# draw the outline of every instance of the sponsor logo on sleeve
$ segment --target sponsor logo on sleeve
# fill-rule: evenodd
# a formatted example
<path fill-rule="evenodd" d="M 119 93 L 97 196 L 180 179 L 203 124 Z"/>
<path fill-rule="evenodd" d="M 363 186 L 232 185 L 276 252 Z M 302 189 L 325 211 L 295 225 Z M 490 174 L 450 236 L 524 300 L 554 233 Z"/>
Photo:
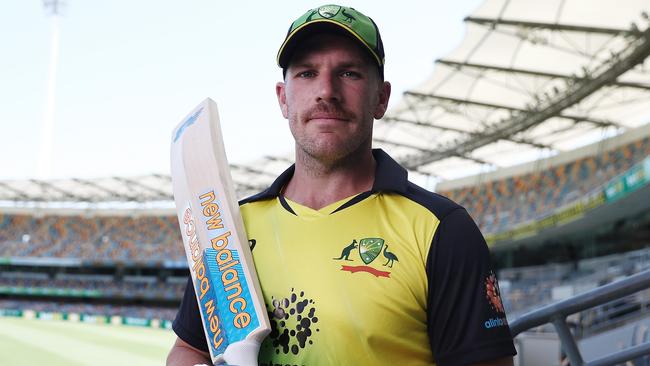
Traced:
<path fill-rule="evenodd" d="M 494 272 L 490 271 L 484 282 L 485 286 L 486 298 L 491 308 L 499 314 L 504 316 L 500 317 L 490 318 L 484 322 L 484 327 L 487 329 L 498 327 L 507 326 L 508 324 L 503 305 L 497 279 Z"/>
<path fill-rule="evenodd" d="M 484 327 L 487 329 L 498 327 L 507 326 L 508 324 L 507 319 L 504 317 L 500 318 L 491 318 L 486 321 L 485 320 Z"/>
<path fill-rule="evenodd" d="M 496 312 L 505 314 L 505 312 L 501 298 L 500 292 L 496 276 L 491 270 L 488 276 L 487 276 L 485 281 L 486 297 L 492 308 Z"/>

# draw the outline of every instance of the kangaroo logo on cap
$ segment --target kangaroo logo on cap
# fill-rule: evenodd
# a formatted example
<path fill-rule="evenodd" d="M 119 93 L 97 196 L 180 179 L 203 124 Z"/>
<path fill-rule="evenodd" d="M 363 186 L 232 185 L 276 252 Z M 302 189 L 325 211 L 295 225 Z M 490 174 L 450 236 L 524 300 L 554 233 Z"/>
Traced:
<path fill-rule="evenodd" d="M 341 6 L 333 5 L 324 5 L 326 6 L 321 6 L 318 10 L 318 12 L 321 17 L 329 19 L 337 15 L 341 8 Z"/>

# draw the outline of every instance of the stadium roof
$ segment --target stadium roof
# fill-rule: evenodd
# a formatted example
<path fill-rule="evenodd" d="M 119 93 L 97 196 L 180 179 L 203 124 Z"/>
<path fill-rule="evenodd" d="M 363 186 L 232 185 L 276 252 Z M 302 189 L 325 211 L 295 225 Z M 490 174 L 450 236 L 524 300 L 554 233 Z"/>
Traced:
<path fill-rule="evenodd" d="M 405 93 L 399 105 L 376 125 L 376 142 L 387 149 L 411 170 L 434 176 L 438 180 L 446 180 L 493 170 L 560 153 L 650 122 L 650 23 L 648 19 L 650 4 L 647 0 L 632 0 L 622 3 L 605 0 L 489 0 L 465 19 L 466 35 L 458 48 L 436 62 L 432 75 L 420 85 Z"/>
<path fill-rule="evenodd" d="M 170 175 L 155 174 L 146 176 L 132 177 L 112 177 L 96 179 L 82 179 L 40 180 L 33 179 L 25 180 L 0 181 L 0 201 L 11 202 L 54 202 L 99 203 L 103 202 L 126 203 L 148 203 L 157 201 L 168 202 L 173 200 L 171 179 Z M 290 163 L 279 158 L 270 158 L 265 158 L 272 163 L 265 163 L 266 171 L 246 166 L 231 164 L 231 171 L 238 196 L 243 197 L 253 194 L 267 187 L 269 182 L 274 178 L 280 166 L 285 167 Z M 267 170 L 273 167 L 278 164 L 275 171 Z"/>
<path fill-rule="evenodd" d="M 412 172 L 441 181 L 498 169 L 557 154 L 609 137 L 650 122 L 650 2 L 646 0 L 627 0 L 623 3 L 606 0 L 488 0 L 466 19 L 466 36 L 457 49 L 436 62 L 432 75 L 420 85 L 406 92 L 397 106 L 375 125 L 375 145 L 386 149 Z M 146 202 L 171 200 L 171 181 L 168 175 L 151 175 L 137 178 L 73 179 L 54 181 L 23 180 L 19 181 L 0 181 L 0 202 Z M 247 166 L 232 166 L 233 178 L 240 198 L 265 188 L 290 161 L 282 157 L 266 157 Z M 432 33 L 431 38 L 445 36 Z"/>

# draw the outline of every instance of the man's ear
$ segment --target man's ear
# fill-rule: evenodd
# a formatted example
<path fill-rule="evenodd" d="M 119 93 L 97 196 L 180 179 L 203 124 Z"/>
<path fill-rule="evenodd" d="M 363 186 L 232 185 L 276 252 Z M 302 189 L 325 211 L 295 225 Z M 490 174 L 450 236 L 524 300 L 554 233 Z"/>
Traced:
<path fill-rule="evenodd" d="M 385 80 L 378 89 L 378 99 L 376 107 L 372 116 L 376 119 L 381 119 L 384 115 L 387 109 L 390 97 L 391 91 L 391 84 Z"/>
<path fill-rule="evenodd" d="M 276 85 L 276 94 L 280 108 L 285 119 L 288 119 L 288 110 L 286 100 L 286 84 L 283 82 L 278 82 Z"/>

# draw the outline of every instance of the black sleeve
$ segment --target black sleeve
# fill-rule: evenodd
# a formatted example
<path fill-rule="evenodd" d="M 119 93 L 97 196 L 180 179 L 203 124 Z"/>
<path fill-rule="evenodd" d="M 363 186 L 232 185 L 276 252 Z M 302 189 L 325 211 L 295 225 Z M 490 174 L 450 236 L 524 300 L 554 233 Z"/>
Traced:
<path fill-rule="evenodd" d="M 435 233 L 427 261 L 428 286 L 428 330 L 433 356 L 439 366 L 462 365 L 491 360 L 516 354 L 494 273 L 490 267 L 489 251 L 482 235 L 474 222 L 465 209 L 459 208 L 451 212 L 442 219 Z"/>
<path fill-rule="evenodd" d="M 187 282 L 183 298 L 175 318 L 172 324 L 172 328 L 178 337 L 195 348 L 207 352 L 209 351 L 203 328 L 194 290 L 190 277 Z"/>

